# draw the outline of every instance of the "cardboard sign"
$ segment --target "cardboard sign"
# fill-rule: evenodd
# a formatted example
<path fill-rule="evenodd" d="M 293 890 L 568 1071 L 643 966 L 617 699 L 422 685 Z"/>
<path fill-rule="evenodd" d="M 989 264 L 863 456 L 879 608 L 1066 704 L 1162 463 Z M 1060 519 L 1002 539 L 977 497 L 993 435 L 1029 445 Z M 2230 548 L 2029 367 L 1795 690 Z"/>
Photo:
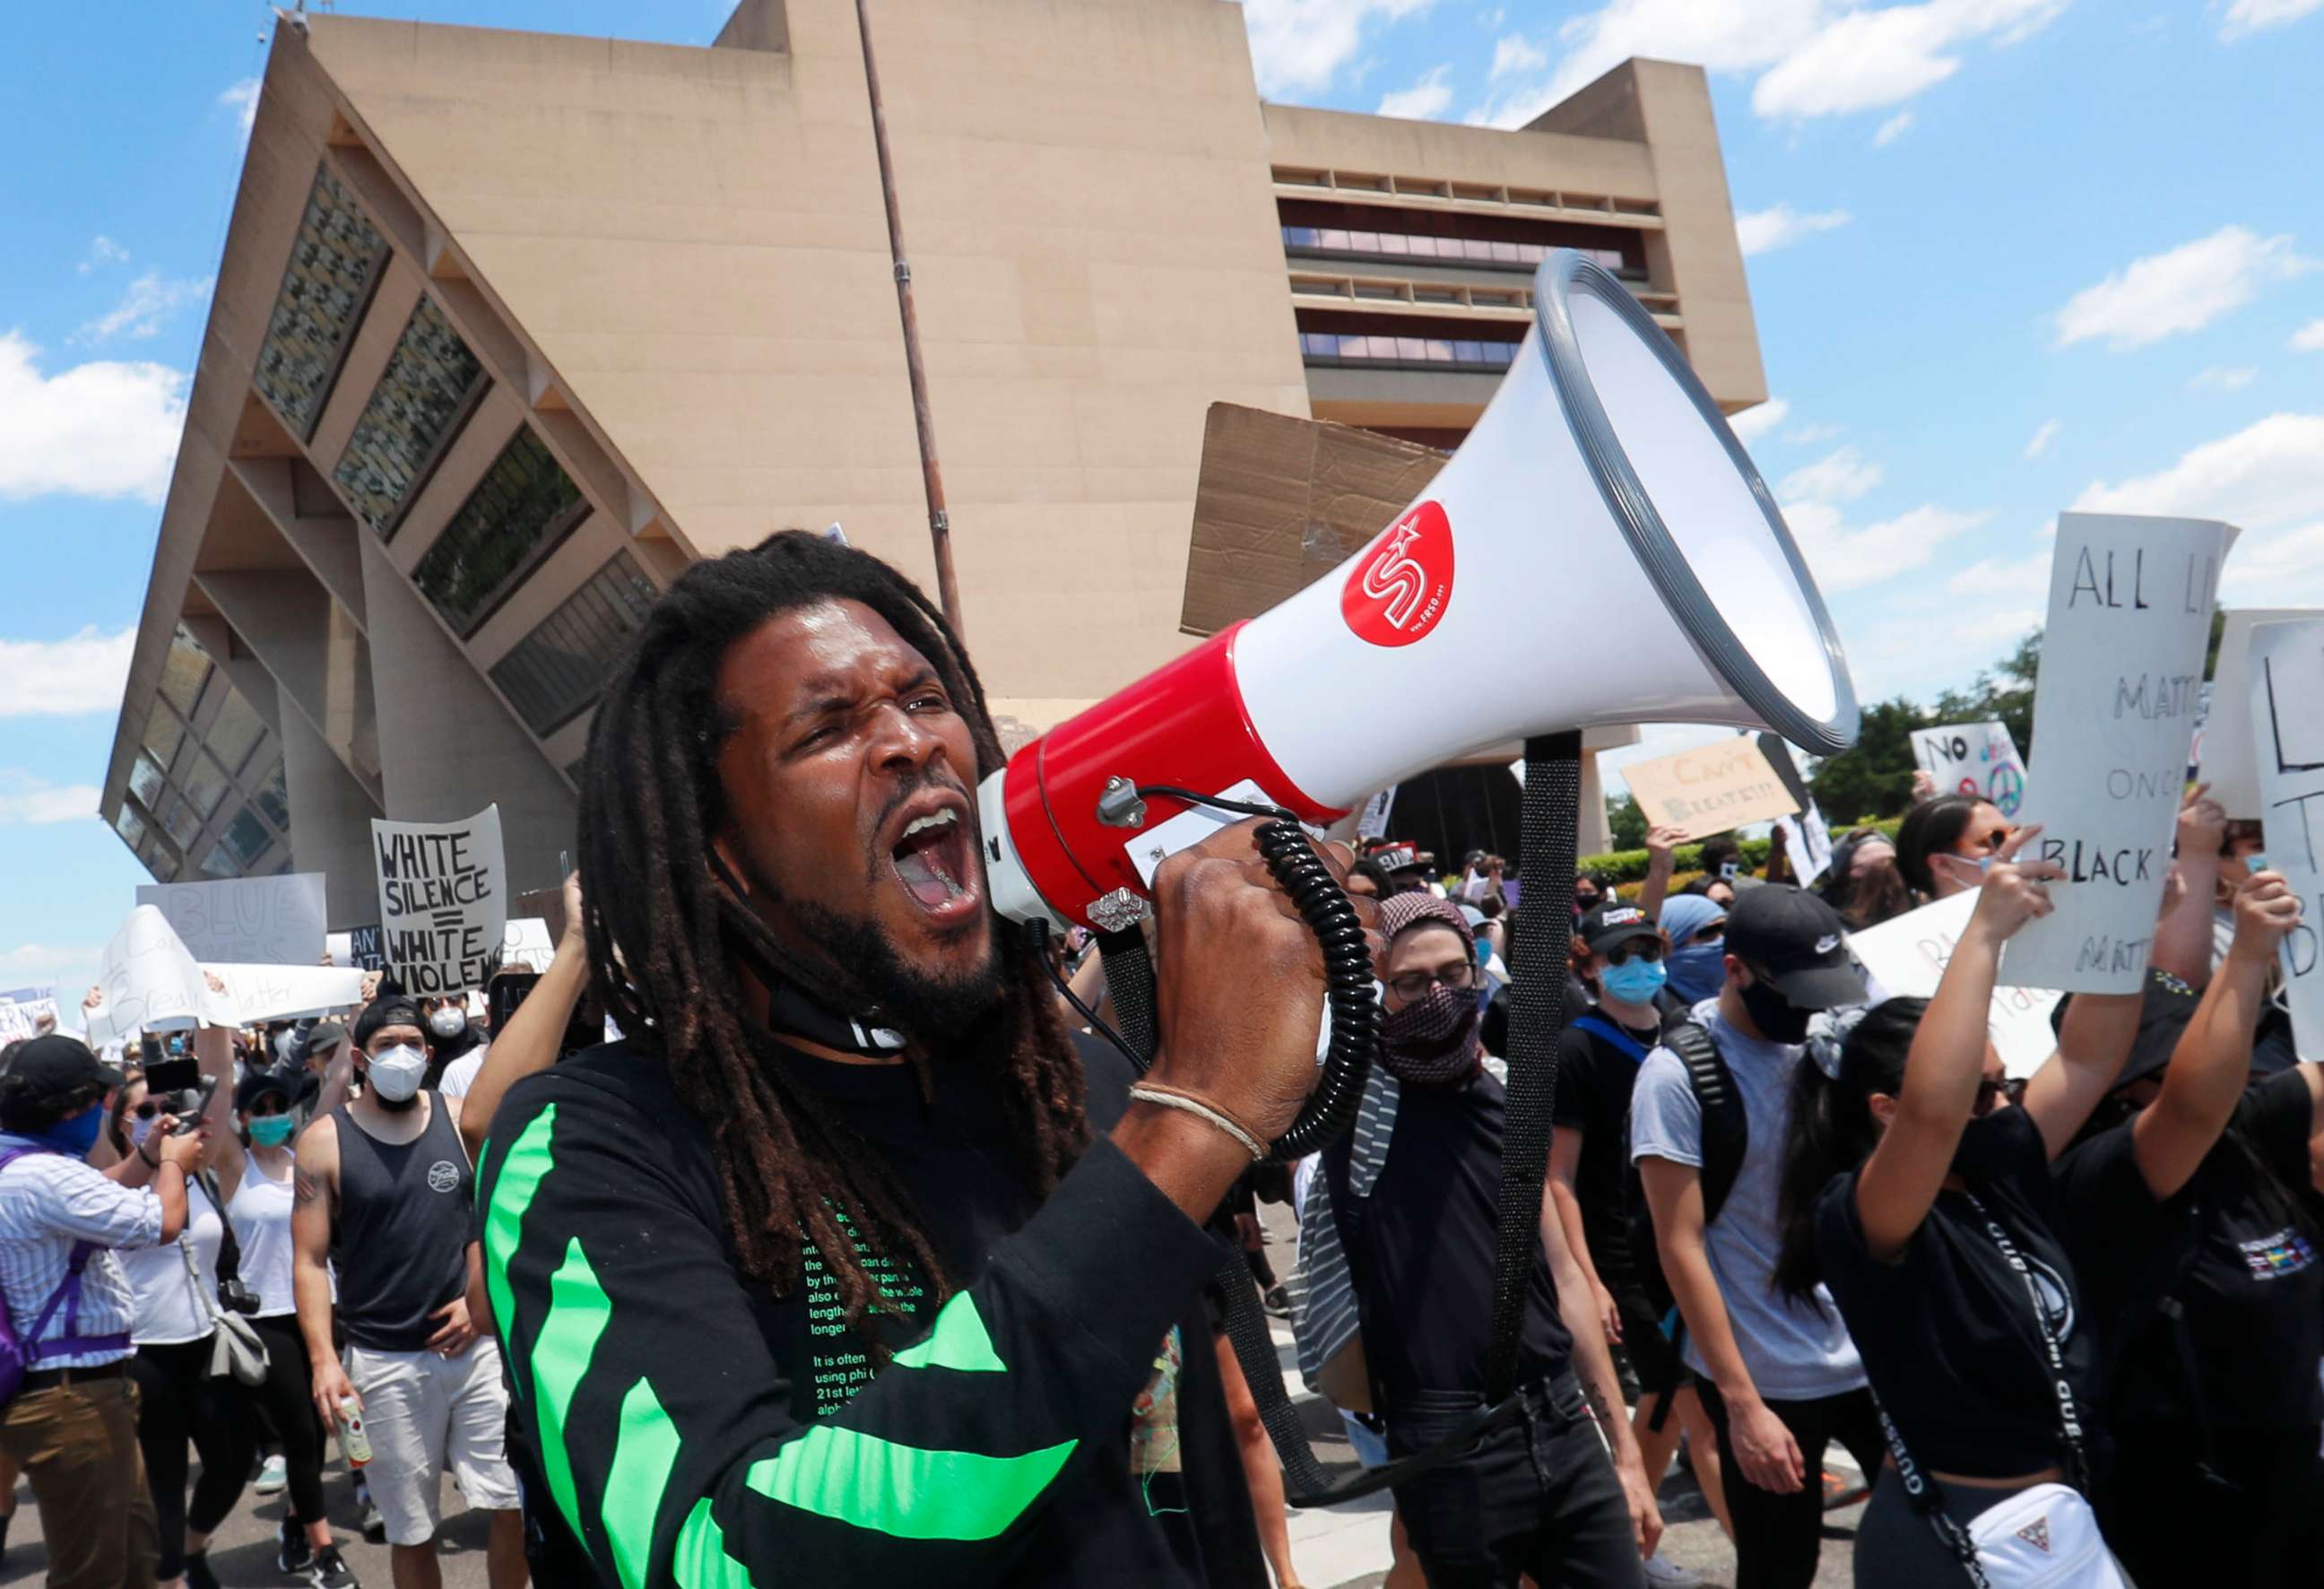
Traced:
<path fill-rule="evenodd" d="M 199 1025 L 238 1025 L 238 1012 L 225 993 L 211 987 L 201 967 L 157 906 L 143 903 L 134 909 L 105 949 L 97 974 L 104 1004 L 90 1015 L 89 1030 L 93 1042 L 120 1041 L 137 1030 L 161 1032 L 191 1030 Z"/>
<path fill-rule="evenodd" d="M 2025 781 L 2024 762 L 2005 723 L 1992 722 L 1914 730 L 1911 735 L 1916 762 L 1933 776 L 1940 795 L 1959 793 L 1988 801 L 2014 820 L 2024 800 Z"/>
<path fill-rule="evenodd" d="M 2279 956 L 2298 1049 L 2303 1054 L 2324 1054 L 2324 614 L 2310 621 L 2267 623 L 2252 629 L 2249 648 L 2249 719 L 2258 759 L 2257 778 L 2268 866 L 2282 874 L 2303 904 L 2302 921 L 2286 937 Z"/>
<path fill-rule="evenodd" d="M 2206 720 L 2198 761 L 2200 781 L 2210 784 L 2210 798 L 2219 802 L 2230 819 L 2259 820 L 2264 817 L 2251 715 L 2245 707 L 2251 697 L 2248 661 L 2253 633 L 2257 624 L 2324 618 L 2324 609 L 2238 609 L 2227 611 L 2213 679 L 2213 696 L 2219 708 Z"/>
<path fill-rule="evenodd" d="M 408 993 L 423 997 L 484 988 L 504 938 L 508 894 L 500 820 L 495 804 L 468 819 L 447 823 L 401 822 L 373 818 L 372 830 L 381 912 L 381 951 L 388 971 Z"/>
<path fill-rule="evenodd" d="M 2095 993 L 2136 993 L 2143 984 L 2172 853 L 2219 569 L 2235 531 L 2224 524 L 2190 519 L 2063 513 L 2060 518 L 2034 709 L 2034 742 L 2043 753 L 2018 819 L 2045 830 L 2023 856 L 2061 866 L 2065 876 L 2050 886 L 2055 911 L 2024 927 L 2005 949 L 2004 975 L 2012 984 Z"/>
<path fill-rule="evenodd" d="M 208 882 L 141 885 L 136 891 L 136 903 L 158 907 L 196 961 L 316 965 L 326 951 L 325 877 L 321 873 Z"/>
<path fill-rule="evenodd" d="M 358 969 L 301 965 L 205 964 L 199 969 L 223 984 L 226 998 L 232 1005 L 235 1025 L 249 1026 L 274 1021 L 294 1020 L 344 1010 L 359 1002 L 364 973 Z"/>
<path fill-rule="evenodd" d="M 1689 840 L 1730 831 L 1748 823 L 1794 815 L 1800 808 L 1759 747 L 1748 738 L 1739 737 L 1623 767 L 1621 773 L 1650 826 L 1674 826 Z"/>
<path fill-rule="evenodd" d="M 1359 815 L 1356 827 L 1357 837 L 1363 839 L 1375 839 L 1386 836 L 1390 815 L 1399 785 L 1391 785 L 1372 795 L 1365 803 Z"/>
<path fill-rule="evenodd" d="M 1979 896 L 1973 891 L 1959 893 L 1849 937 L 1849 948 L 1887 996 L 1932 997 Z M 2057 1046 L 2050 1018 L 2062 994 L 2055 991 L 1997 985 L 1990 1002 L 1987 1033 L 2009 1076 L 2028 1077 L 2049 1058 Z"/>
<path fill-rule="evenodd" d="M 44 984 L 0 992 L 0 1044 L 41 1036 L 41 1021 L 45 1016 L 52 1025 L 58 1021 L 60 1014 L 54 984 Z"/>

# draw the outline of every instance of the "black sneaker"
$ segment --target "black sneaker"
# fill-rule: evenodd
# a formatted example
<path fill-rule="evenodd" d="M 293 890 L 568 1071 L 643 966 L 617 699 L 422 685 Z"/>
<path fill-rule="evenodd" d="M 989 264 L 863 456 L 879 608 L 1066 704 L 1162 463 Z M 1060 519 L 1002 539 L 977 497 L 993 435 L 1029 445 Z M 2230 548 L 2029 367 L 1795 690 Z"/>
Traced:
<path fill-rule="evenodd" d="M 184 1557 L 184 1583 L 187 1589 L 221 1589 L 220 1583 L 208 1564 L 206 1552 L 189 1552 Z"/>
<path fill-rule="evenodd" d="M 374 1544 L 386 1544 L 386 1528 L 383 1515 L 376 1504 L 365 1496 L 359 1529 L 367 1542 Z"/>
<path fill-rule="evenodd" d="M 1280 1283 L 1264 1292 L 1262 1301 L 1264 1311 L 1274 1316 L 1286 1319 L 1290 1316 L 1291 1307 L 1286 1288 Z"/>
<path fill-rule="evenodd" d="M 313 1549 L 301 1526 L 287 1518 L 279 1524 L 278 1543 L 278 1571 L 287 1575 L 307 1572 L 313 1563 Z"/>
<path fill-rule="evenodd" d="M 331 1546 L 316 1554 L 309 1569 L 309 1581 L 314 1589 L 360 1589 L 359 1580 L 344 1560 L 336 1546 Z"/>

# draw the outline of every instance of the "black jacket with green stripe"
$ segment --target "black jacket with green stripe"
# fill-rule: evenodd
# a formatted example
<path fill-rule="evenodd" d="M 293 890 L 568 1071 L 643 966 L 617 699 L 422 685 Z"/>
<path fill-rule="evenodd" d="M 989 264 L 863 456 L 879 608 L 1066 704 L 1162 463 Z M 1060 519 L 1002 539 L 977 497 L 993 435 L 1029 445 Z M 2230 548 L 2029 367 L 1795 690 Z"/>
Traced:
<path fill-rule="evenodd" d="M 1222 1253 L 1102 1134 L 1124 1105 L 1129 1070 L 1111 1051 L 1085 1048 L 1093 1143 L 1045 1204 L 1018 1177 L 990 1082 L 968 1067 L 933 1066 L 934 1100 L 923 1102 L 909 1069 L 790 1060 L 899 1174 L 958 1289 L 940 1313 L 896 1330 L 892 1362 L 874 1374 L 812 1252 L 803 1283 L 780 1300 L 742 1280 L 734 1260 L 706 1133 L 651 1058 L 617 1043 L 582 1055 L 512 1088 L 480 1159 L 478 1192 L 488 1290 L 509 1366 L 519 1440 L 601 1585 L 713 1585 L 1176 1584 L 1265 1586 L 1265 1571 L 1200 1291 Z M 880 1264 L 891 1296 L 926 1297 L 924 1276 Z"/>

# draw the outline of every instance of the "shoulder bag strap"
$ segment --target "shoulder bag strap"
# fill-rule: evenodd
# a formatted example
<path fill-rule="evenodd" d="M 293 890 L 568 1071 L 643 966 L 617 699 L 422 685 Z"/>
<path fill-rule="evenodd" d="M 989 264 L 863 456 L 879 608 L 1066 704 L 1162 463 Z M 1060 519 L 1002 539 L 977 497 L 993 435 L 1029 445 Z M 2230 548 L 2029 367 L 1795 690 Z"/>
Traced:
<path fill-rule="evenodd" d="M 220 1248 L 216 1265 L 217 1284 L 222 1287 L 239 1279 L 240 1249 L 238 1240 L 226 1213 L 226 1200 L 223 1197 L 215 1170 L 205 1168 L 196 1178 L 219 1217 L 221 1227 Z M 255 1172 L 255 1162 L 245 1150 L 244 1170 L 245 1178 Z M 189 1227 L 193 1223 L 189 1208 Z"/>
<path fill-rule="evenodd" d="M 1748 1151 L 1748 1124 L 1729 1067 L 1707 1029 L 1691 1021 L 1674 1027 L 1664 1040 L 1683 1063 L 1704 1122 L 1704 1163 L 1702 1173 L 1705 1227 L 1717 1218 L 1740 1171 L 1742 1159 Z M 1723 1148 L 1715 1164 L 1709 1148 L 1714 1137 L 1709 1127 L 1714 1114 L 1724 1123 L 1716 1137 Z"/>
<path fill-rule="evenodd" d="M 1895 1423 L 1874 1391 L 1874 1400 L 1880 1425 L 1909 1503 L 1931 1526 L 1949 1551 L 1958 1559 L 1976 1589 L 1991 1589 L 1990 1582 L 1983 1569 L 1974 1540 L 1964 1528 L 1943 1508 L 1942 1492 L 1933 1476 L 1921 1471 L 1910 1455 Z"/>
<path fill-rule="evenodd" d="M 1995 1219 L 1972 1190 L 1963 1193 L 1984 1224 L 1987 1235 L 2024 1283 L 2042 1344 L 2048 1374 L 2057 1400 L 2068 1483 L 2087 1495 L 2089 1490 L 2089 1472 L 2083 1444 L 2081 1420 L 2067 1377 L 2062 1347 L 2052 1327 L 2032 1270 L 1999 1221 Z"/>
<path fill-rule="evenodd" d="M 1636 1064 L 1642 1064 L 1651 1051 L 1626 1030 L 1595 1014 L 1584 1014 L 1569 1022 L 1570 1026 L 1591 1032 L 1615 1045 Z"/>

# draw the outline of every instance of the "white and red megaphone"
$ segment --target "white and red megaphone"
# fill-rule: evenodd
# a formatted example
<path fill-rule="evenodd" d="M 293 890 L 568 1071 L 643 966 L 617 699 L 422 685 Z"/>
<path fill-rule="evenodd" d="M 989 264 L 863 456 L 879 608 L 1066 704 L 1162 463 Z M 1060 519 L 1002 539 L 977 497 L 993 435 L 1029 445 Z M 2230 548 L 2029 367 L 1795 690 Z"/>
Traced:
<path fill-rule="evenodd" d="M 1675 346 L 1616 278 L 1578 254 L 1556 252 L 1535 276 L 1536 322 L 1484 415 L 1425 493 L 1354 558 L 1258 618 L 1240 623 L 1022 748 L 979 791 L 991 901 L 1010 918 L 1118 928 L 1136 919 L 1159 859 L 1213 831 L 1217 817 L 1167 799 L 1137 799 L 1138 786 L 1161 784 L 1286 807 L 1316 826 L 1336 821 L 1372 791 L 1477 748 L 1561 730 L 1661 720 L 1767 727 L 1812 753 L 1832 754 L 1854 743 L 1858 708 L 1831 618 L 1760 476 Z M 1359 717 L 1394 702 L 1426 703 L 1397 734 L 1379 734 Z M 1617 653 L 1596 642 L 1603 615 L 1619 614 L 1625 641 Z M 1498 679 L 1479 688 L 1474 661 L 1489 648 Z"/>

